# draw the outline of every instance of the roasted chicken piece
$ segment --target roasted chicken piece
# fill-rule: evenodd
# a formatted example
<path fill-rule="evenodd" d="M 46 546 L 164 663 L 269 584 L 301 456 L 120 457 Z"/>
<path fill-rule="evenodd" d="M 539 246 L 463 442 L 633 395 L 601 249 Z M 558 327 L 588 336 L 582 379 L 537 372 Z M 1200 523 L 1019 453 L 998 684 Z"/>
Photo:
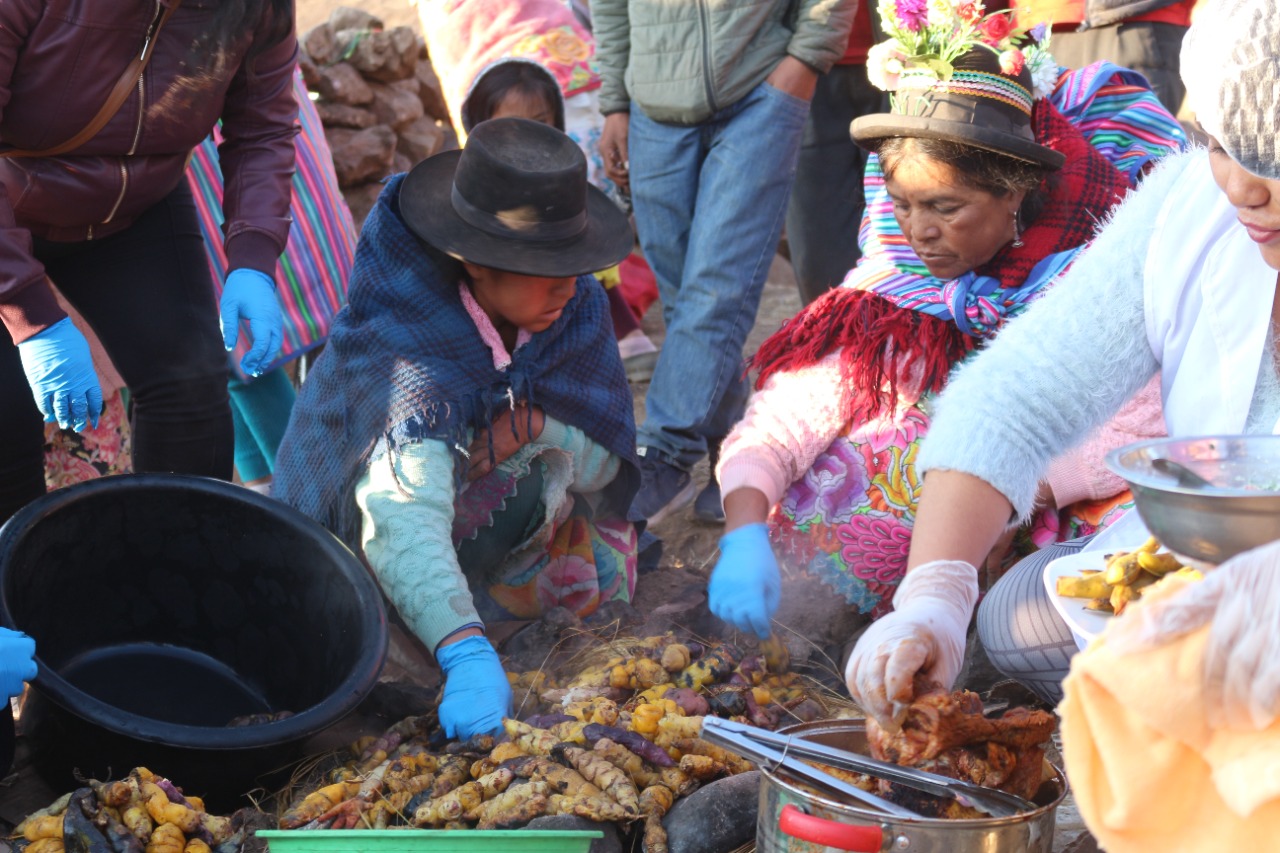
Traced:
<path fill-rule="evenodd" d="M 868 721 L 867 732 L 871 755 L 879 759 L 1002 790 L 1030 799 L 1034 796 L 1042 780 L 1044 748 L 1056 726 L 1056 719 L 1050 712 L 1020 708 L 1011 709 L 998 718 L 990 719 L 984 716 L 981 699 L 970 691 L 946 692 L 934 686 L 926 686 L 909 708 L 900 731 L 892 733 L 885 731 L 872 720 Z M 894 785 L 885 790 L 886 796 L 899 796 Z"/>

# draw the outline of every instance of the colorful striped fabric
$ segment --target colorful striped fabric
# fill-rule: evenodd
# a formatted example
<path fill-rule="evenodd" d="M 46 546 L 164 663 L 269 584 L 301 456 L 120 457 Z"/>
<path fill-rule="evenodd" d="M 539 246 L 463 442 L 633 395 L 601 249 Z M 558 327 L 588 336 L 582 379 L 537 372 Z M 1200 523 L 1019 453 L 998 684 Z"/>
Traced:
<path fill-rule="evenodd" d="M 297 157 L 291 211 L 293 221 L 286 249 L 278 264 L 275 277 L 284 320 L 284 344 L 268 370 L 286 362 L 325 342 L 334 316 L 346 302 L 346 292 L 357 241 L 353 220 L 339 189 L 321 123 L 299 72 L 294 73 L 294 93 L 299 105 L 300 132 L 296 142 Z M 222 180 L 216 145 L 222 140 L 217 130 L 194 151 L 187 170 L 218 298 L 228 270 L 223 243 Z M 247 324 L 243 325 L 231 365 L 238 375 L 240 360 L 253 342 Z"/>
<path fill-rule="evenodd" d="M 1054 254 L 1040 262 L 1020 288 L 1004 288 L 996 278 L 969 273 L 949 282 L 935 279 L 915 254 L 897 224 L 876 155 L 869 156 L 864 179 L 866 207 L 859 234 L 863 257 L 842 283 L 842 287 L 873 292 L 897 305 L 955 323 L 963 333 L 977 337 L 992 337 L 1007 318 L 1020 312 L 1043 288 L 1067 268 L 1080 248 Z M 1187 140 L 1182 127 L 1159 103 L 1140 75 L 1103 61 L 1078 71 L 1063 69 L 1050 101 L 1106 159 L 1135 183 L 1150 162 L 1185 147 Z"/>

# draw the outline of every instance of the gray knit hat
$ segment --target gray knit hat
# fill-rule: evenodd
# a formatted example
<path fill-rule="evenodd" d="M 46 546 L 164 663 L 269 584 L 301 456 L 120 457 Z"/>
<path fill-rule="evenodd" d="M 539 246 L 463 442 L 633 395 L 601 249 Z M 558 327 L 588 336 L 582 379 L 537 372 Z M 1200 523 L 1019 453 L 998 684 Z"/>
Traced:
<path fill-rule="evenodd" d="M 1181 70 L 1190 105 L 1203 128 L 1240 164 L 1253 173 L 1269 179 L 1280 179 L 1280 139 L 1276 133 L 1280 118 L 1280 17 L 1274 0 L 1208 0 L 1198 9 L 1196 18 L 1184 40 L 1181 53 Z"/>

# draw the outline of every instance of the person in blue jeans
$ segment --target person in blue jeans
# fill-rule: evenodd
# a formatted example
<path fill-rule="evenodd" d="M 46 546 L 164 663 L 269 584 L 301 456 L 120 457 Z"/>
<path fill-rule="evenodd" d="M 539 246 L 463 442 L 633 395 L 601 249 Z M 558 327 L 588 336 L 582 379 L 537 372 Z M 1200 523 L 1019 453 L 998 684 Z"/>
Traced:
<path fill-rule="evenodd" d="M 640 245 L 657 278 L 667 335 L 646 398 L 646 418 L 637 431 L 642 483 L 631 509 L 631 519 L 657 523 L 695 498 L 689 470 L 726 434 L 743 411 L 748 393 L 741 352 L 754 320 L 765 280 L 780 237 L 815 82 L 844 52 L 856 5 L 855 0 L 809 0 L 748 3 L 671 3 L 660 0 L 594 0 L 592 12 L 603 84 L 598 98 L 606 119 L 600 145 L 608 176 L 618 185 L 630 187 Z M 722 518 L 718 488 L 713 481 L 698 499 L 699 515 Z"/>

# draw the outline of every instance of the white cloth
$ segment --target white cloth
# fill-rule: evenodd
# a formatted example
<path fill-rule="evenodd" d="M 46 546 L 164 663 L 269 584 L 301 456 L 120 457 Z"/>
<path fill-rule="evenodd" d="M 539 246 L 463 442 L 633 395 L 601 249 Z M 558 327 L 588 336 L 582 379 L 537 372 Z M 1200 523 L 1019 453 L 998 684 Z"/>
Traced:
<path fill-rule="evenodd" d="M 1152 350 L 1162 364 L 1164 413 L 1169 435 L 1243 434 L 1256 386 L 1260 360 L 1265 349 L 1276 285 L 1276 271 L 1267 266 L 1258 249 L 1237 221 L 1237 211 L 1214 181 L 1208 156 L 1189 161 L 1176 193 L 1167 200 L 1161 212 L 1144 271 L 1144 297 L 1147 337 Z"/>

